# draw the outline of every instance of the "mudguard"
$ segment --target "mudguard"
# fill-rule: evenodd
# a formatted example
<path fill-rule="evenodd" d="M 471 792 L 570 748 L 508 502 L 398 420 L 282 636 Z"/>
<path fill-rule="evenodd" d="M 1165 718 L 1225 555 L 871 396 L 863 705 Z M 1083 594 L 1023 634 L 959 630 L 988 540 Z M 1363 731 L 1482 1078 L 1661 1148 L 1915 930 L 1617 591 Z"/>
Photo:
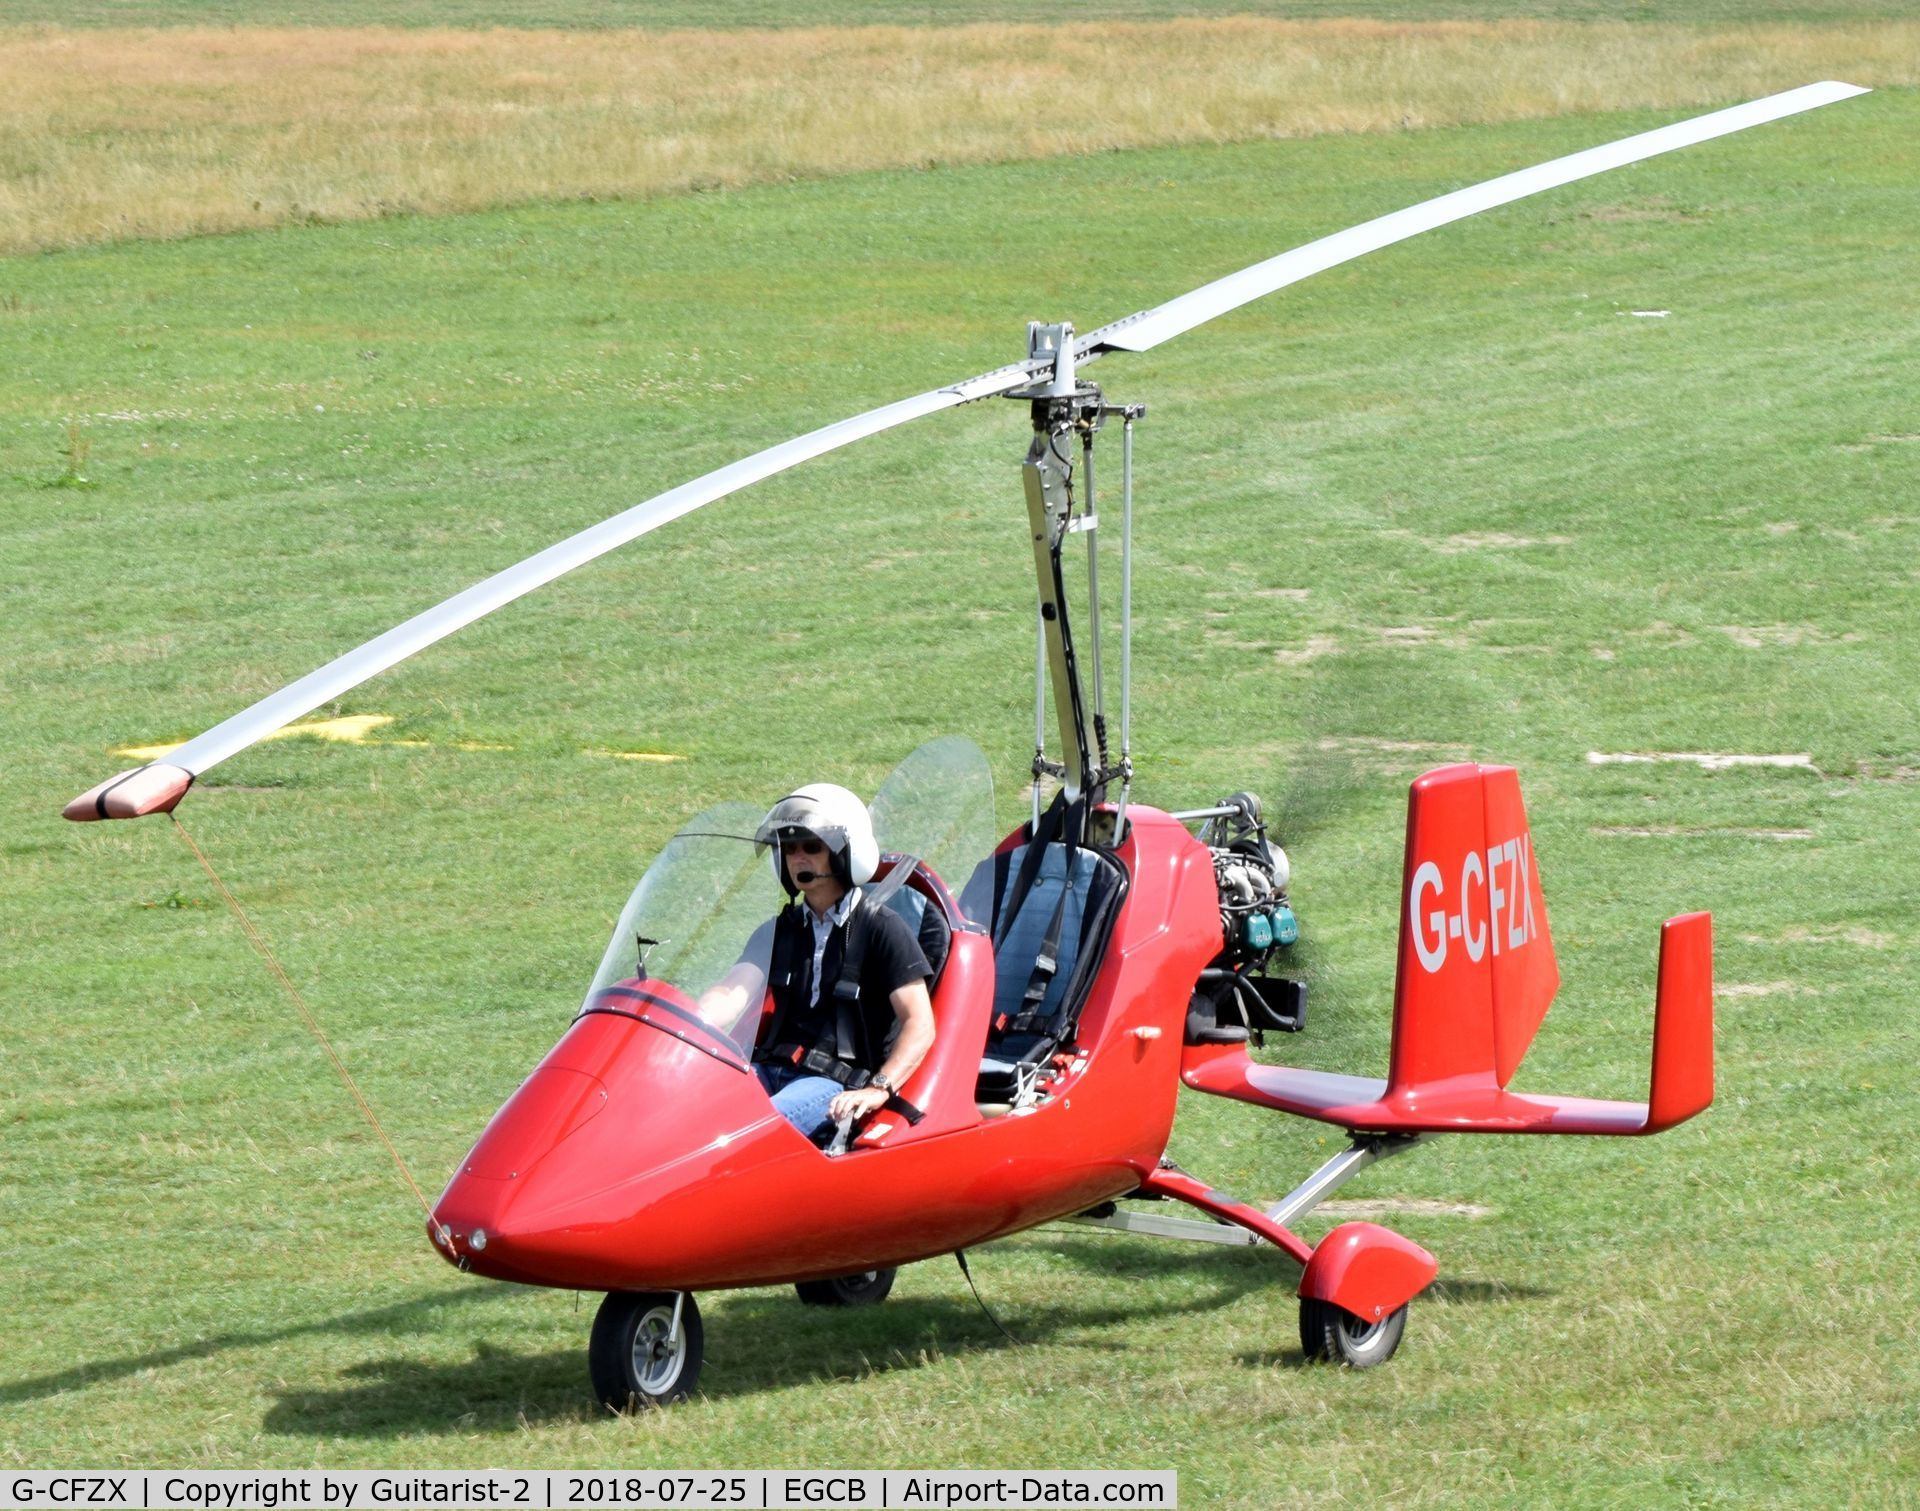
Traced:
<path fill-rule="evenodd" d="M 1350 1222 L 1333 1229 L 1314 1250 L 1298 1286 L 1298 1295 L 1331 1303 L 1367 1322 L 1377 1321 L 1404 1305 L 1426 1288 L 1437 1273 L 1437 1260 L 1421 1246 L 1383 1226 L 1367 1222 Z"/>

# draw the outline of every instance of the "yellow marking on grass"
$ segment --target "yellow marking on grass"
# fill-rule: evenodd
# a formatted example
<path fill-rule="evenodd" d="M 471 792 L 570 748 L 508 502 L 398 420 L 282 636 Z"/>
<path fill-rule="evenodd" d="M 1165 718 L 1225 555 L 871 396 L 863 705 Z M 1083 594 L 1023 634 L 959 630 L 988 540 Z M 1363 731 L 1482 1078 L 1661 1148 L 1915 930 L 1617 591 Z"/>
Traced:
<path fill-rule="evenodd" d="M 636 762 L 665 764 L 685 761 L 687 757 L 683 754 L 648 751 L 628 751 L 608 749 L 591 748 L 581 752 L 586 755 Z"/>
<path fill-rule="evenodd" d="M 1299 21 L 1192 18 L 1160 22 L 700 31 L 215 27 L 173 29 L 0 27 L 0 141 L 23 171 L 0 176 L 0 252 L 413 213 L 461 212 L 535 200 L 645 196 L 890 168 L 993 162 L 1131 148 L 1371 132 L 1639 109 L 1702 110 L 1831 76 L 1875 86 L 1920 84 L 1920 21 L 1722 28 L 1620 23 Z"/>
<path fill-rule="evenodd" d="M 373 714 L 345 716 L 328 719 L 304 721 L 287 726 L 270 738 L 298 735 L 310 735 L 324 740 L 356 744 L 370 744 L 368 736 L 375 730 L 394 722 L 394 716 Z"/>
<path fill-rule="evenodd" d="M 262 742 L 310 735 L 325 740 L 355 744 L 369 744 L 368 735 L 374 730 L 393 722 L 394 716 L 373 714 L 347 716 L 293 723 L 261 737 Z M 112 753 L 134 759 L 148 761 L 163 760 L 186 742 L 116 748 Z M 411 742 L 380 742 L 402 744 Z"/>
<path fill-rule="evenodd" d="M 292 723 L 261 737 L 261 742 L 308 736 L 334 742 L 385 748 L 436 749 L 430 741 L 405 739 L 375 740 L 369 737 L 376 731 L 394 722 L 395 715 L 361 714 Z M 162 760 L 182 747 L 181 743 L 123 747 L 112 750 L 113 754 L 144 761 Z M 451 742 L 451 748 L 466 751 L 508 751 L 512 746 L 474 741 Z"/>

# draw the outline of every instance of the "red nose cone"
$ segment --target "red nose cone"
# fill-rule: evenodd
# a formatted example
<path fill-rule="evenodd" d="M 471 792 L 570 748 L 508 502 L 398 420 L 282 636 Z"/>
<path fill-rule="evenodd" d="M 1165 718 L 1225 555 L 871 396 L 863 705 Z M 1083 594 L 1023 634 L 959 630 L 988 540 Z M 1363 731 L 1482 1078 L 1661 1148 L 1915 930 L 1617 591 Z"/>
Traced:
<path fill-rule="evenodd" d="M 489 1125 L 444 1192 L 433 1215 L 446 1236 L 434 1238 L 442 1256 L 484 1275 L 523 1282 L 602 1289 L 679 1287 L 674 1280 L 706 1274 L 729 1243 L 725 1222 L 703 1220 L 699 1211 L 726 1192 L 738 1196 L 740 1179 L 778 1180 L 777 1167 L 787 1158 L 820 1158 L 775 1112 L 745 1062 L 723 1039 L 707 1046 L 694 1032 L 674 1033 L 626 1013 L 596 1012 L 583 1015 Z"/>
<path fill-rule="evenodd" d="M 537 1068 L 491 1123 L 462 1166 L 461 1174 L 488 1180 L 517 1179 L 605 1108 L 609 1094 L 599 1078 L 582 1071 L 545 1064 Z"/>

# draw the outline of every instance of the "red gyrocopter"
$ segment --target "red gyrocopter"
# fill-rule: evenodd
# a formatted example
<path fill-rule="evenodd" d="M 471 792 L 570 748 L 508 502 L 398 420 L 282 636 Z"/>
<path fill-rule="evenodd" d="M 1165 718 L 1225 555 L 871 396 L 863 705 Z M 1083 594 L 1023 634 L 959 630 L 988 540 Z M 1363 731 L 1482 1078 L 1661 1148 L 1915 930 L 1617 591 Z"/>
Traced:
<path fill-rule="evenodd" d="M 1662 927 L 1650 1093 L 1644 1104 L 1520 1093 L 1508 1087 L 1559 985 L 1543 896 L 1516 773 L 1501 765 L 1447 765 L 1414 781 L 1409 798 L 1390 1068 L 1384 1080 L 1273 1066 L 1252 1059 L 1249 1043 L 1304 1026 L 1305 988 L 1283 975 L 1296 927 L 1288 901 L 1289 866 L 1250 794 L 1172 814 L 1131 801 L 1130 692 L 1132 436 L 1144 407 L 1109 403 L 1078 369 L 1112 350 L 1141 351 L 1320 270 L 1449 222 L 1577 179 L 1866 92 L 1824 82 L 1686 121 L 1493 180 L 1319 240 L 1075 339 L 1071 325 L 1032 325 L 1024 361 L 828 426 L 687 483 L 527 559 L 367 643 L 154 762 L 106 781 L 66 807 L 77 821 L 170 812 L 204 770 L 498 606 L 705 503 L 848 442 L 961 403 L 1002 395 L 1028 404 L 1034 430 L 1023 473 L 1038 585 L 1034 814 L 995 848 L 984 757 L 961 740 L 936 741 L 905 762 L 874 804 L 888 852 L 870 885 L 871 901 L 902 912 L 934 964 L 935 1047 L 888 1108 L 822 1149 L 776 1114 L 748 1068 L 763 1013 L 717 1016 L 706 991 L 736 964 L 779 899 L 744 804 L 709 811 L 684 827 L 638 884 L 578 1017 L 482 1134 L 430 1213 L 430 1241 L 460 1268 L 505 1280 L 606 1292 L 588 1347 L 593 1388 L 614 1409 L 685 1399 L 702 1365 L 698 1291 L 791 1282 L 806 1301 L 847 1305 L 882 1300 L 898 1267 L 1065 1218 L 1161 1237 L 1273 1245 L 1300 1263 L 1300 1332 L 1307 1354 L 1365 1367 L 1396 1349 L 1411 1301 L 1437 1273 L 1425 1249 L 1373 1222 L 1345 1222 L 1311 1247 L 1290 1226 L 1366 1166 L 1445 1132 L 1653 1134 L 1700 1112 L 1713 1099 L 1711 924 L 1705 912 L 1669 919 Z M 1350 1143 L 1279 1203 L 1262 1209 L 1220 1194 L 1164 1157 L 1180 1086 L 1343 1127 Z M 1102 691 L 1094 443 L 1113 420 L 1122 430 L 1120 733 L 1112 753 Z M 1085 537 L 1085 652 L 1070 627 L 1067 550 Z M 1063 759 L 1046 756 L 1049 692 Z M 1198 1209 L 1203 1219 L 1160 1216 L 1168 1198 Z M 1042 812 L 1041 779 L 1058 781 L 1058 797 Z"/>

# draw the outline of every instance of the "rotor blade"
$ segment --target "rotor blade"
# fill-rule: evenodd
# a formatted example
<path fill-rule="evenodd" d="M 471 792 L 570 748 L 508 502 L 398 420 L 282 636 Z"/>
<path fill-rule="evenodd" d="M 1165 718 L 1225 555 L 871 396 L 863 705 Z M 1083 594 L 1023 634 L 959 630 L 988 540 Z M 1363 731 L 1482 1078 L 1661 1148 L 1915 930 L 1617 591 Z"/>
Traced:
<path fill-rule="evenodd" d="M 1023 362 L 872 410 L 782 443 L 697 478 L 578 533 L 438 604 L 260 701 L 166 755 L 164 764 L 197 775 L 324 703 L 470 623 L 566 573 L 693 510 L 821 454 L 929 414 L 1017 387 L 1031 380 L 1036 365 Z"/>
<path fill-rule="evenodd" d="M 1109 350 L 1143 351 L 1304 278 L 1421 233 L 1540 192 L 1674 150 L 1869 92 L 1856 85 L 1832 81 L 1812 84 L 1583 151 L 1440 197 L 1328 236 L 1222 278 L 1168 302 L 1093 330 L 1075 342 L 1076 357 L 1082 361 Z"/>
<path fill-rule="evenodd" d="M 1020 387 L 1050 364 L 1033 358 L 818 429 L 690 481 L 548 548 L 403 623 L 196 737 L 160 761 L 110 779 L 67 804 L 66 817 L 78 820 L 129 817 L 172 809 L 197 775 L 315 708 L 508 602 L 688 512 L 818 455 L 925 415 Z M 1460 191 L 1313 242 L 1089 333 L 1074 344 L 1077 360 L 1090 360 L 1112 350 L 1143 351 L 1266 294 L 1380 247 L 1534 193 L 1671 150 L 1867 92 L 1848 83 L 1815 84 L 1595 148 Z"/>

